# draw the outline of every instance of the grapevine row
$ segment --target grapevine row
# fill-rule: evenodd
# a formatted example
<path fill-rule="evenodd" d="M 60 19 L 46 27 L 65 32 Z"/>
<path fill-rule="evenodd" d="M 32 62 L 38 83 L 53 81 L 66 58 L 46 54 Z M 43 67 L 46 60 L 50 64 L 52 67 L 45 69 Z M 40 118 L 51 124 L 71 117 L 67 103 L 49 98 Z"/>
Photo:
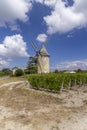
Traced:
<path fill-rule="evenodd" d="M 53 91 L 54 89 L 54 91 L 58 91 L 62 89 L 62 88 L 67 89 L 74 87 L 80 86 L 84 86 L 82 85 L 86 86 L 87 84 L 87 73 L 75 74 L 59 74 L 51 73 L 49 74 L 42 74 L 28 75 L 27 77 L 29 81 L 32 86 L 33 87 L 37 89 L 45 89 Z"/>

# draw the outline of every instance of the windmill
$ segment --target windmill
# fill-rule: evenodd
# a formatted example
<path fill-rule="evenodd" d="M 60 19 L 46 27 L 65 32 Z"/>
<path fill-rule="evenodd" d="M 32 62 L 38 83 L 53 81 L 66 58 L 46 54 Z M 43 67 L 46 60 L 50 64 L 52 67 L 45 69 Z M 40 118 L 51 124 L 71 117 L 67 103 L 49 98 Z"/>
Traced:
<path fill-rule="evenodd" d="M 49 58 L 50 57 L 47 51 L 45 46 L 46 42 L 41 45 L 40 50 L 38 46 L 38 45 L 33 42 L 32 42 L 31 46 L 32 45 L 34 52 L 35 50 L 35 54 L 34 58 L 38 58 L 37 59 L 38 73 L 49 73 L 50 71 Z"/>

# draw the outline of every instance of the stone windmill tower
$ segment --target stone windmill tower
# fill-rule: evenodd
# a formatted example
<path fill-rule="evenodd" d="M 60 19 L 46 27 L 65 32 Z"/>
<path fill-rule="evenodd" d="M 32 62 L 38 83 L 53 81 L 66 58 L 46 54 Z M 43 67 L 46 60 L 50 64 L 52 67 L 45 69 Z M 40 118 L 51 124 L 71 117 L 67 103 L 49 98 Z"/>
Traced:
<path fill-rule="evenodd" d="M 41 48 L 38 50 L 35 44 L 36 43 L 32 43 L 33 48 L 36 54 L 35 57 L 37 57 L 37 63 L 38 69 L 38 73 L 49 73 L 50 71 L 50 56 L 47 51 L 45 45 L 46 44 L 42 44 Z"/>

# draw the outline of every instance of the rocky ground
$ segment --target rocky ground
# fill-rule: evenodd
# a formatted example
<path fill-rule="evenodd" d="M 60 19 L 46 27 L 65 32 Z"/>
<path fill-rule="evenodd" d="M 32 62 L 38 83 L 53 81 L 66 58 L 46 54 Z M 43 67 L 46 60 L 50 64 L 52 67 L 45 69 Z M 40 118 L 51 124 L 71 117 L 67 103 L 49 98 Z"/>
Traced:
<path fill-rule="evenodd" d="M 6 77 L 8 78 L 0 79 L 0 130 L 87 130 L 87 87 L 85 86 L 86 87 L 83 86 L 77 89 L 64 91 L 60 93 L 57 93 L 57 94 L 40 91 L 34 90 L 30 88 L 30 86 L 26 80 L 27 79 L 19 78 L 12 78 Z"/>

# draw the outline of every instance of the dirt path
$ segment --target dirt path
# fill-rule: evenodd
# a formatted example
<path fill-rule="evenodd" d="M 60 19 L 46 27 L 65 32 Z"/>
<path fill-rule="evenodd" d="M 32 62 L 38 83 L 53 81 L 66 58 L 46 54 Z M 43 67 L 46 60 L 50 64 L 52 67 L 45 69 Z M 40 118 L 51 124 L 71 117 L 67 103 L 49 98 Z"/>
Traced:
<path fill-rule="evenodd" d="M 3 87 L 11 85 L 16 85 L 17 84 L 24 83 L 24 81 L 14 81 L 16 82 L 12 82 L 6 83 L 1 85 L 0 88 Z"/>
<path fill-rule="evenodd" d="M 0 130 L 87 130 L 87 90 L 86 86 L 83 90 L 82 88 L 75 90 L 70 90 L 66 92 L 61 92 L 63 93 L 57 94 L 49 93 L 41 91 L 37 91 L 29 88 L 29 84 L 25 81 L 27 80 L 19 80 L 19 81 L 15 79 L 15 81 L 11 79 L 11 82 L 3 82 L 3 85 L 1 82 L 0 91 Z"/>

